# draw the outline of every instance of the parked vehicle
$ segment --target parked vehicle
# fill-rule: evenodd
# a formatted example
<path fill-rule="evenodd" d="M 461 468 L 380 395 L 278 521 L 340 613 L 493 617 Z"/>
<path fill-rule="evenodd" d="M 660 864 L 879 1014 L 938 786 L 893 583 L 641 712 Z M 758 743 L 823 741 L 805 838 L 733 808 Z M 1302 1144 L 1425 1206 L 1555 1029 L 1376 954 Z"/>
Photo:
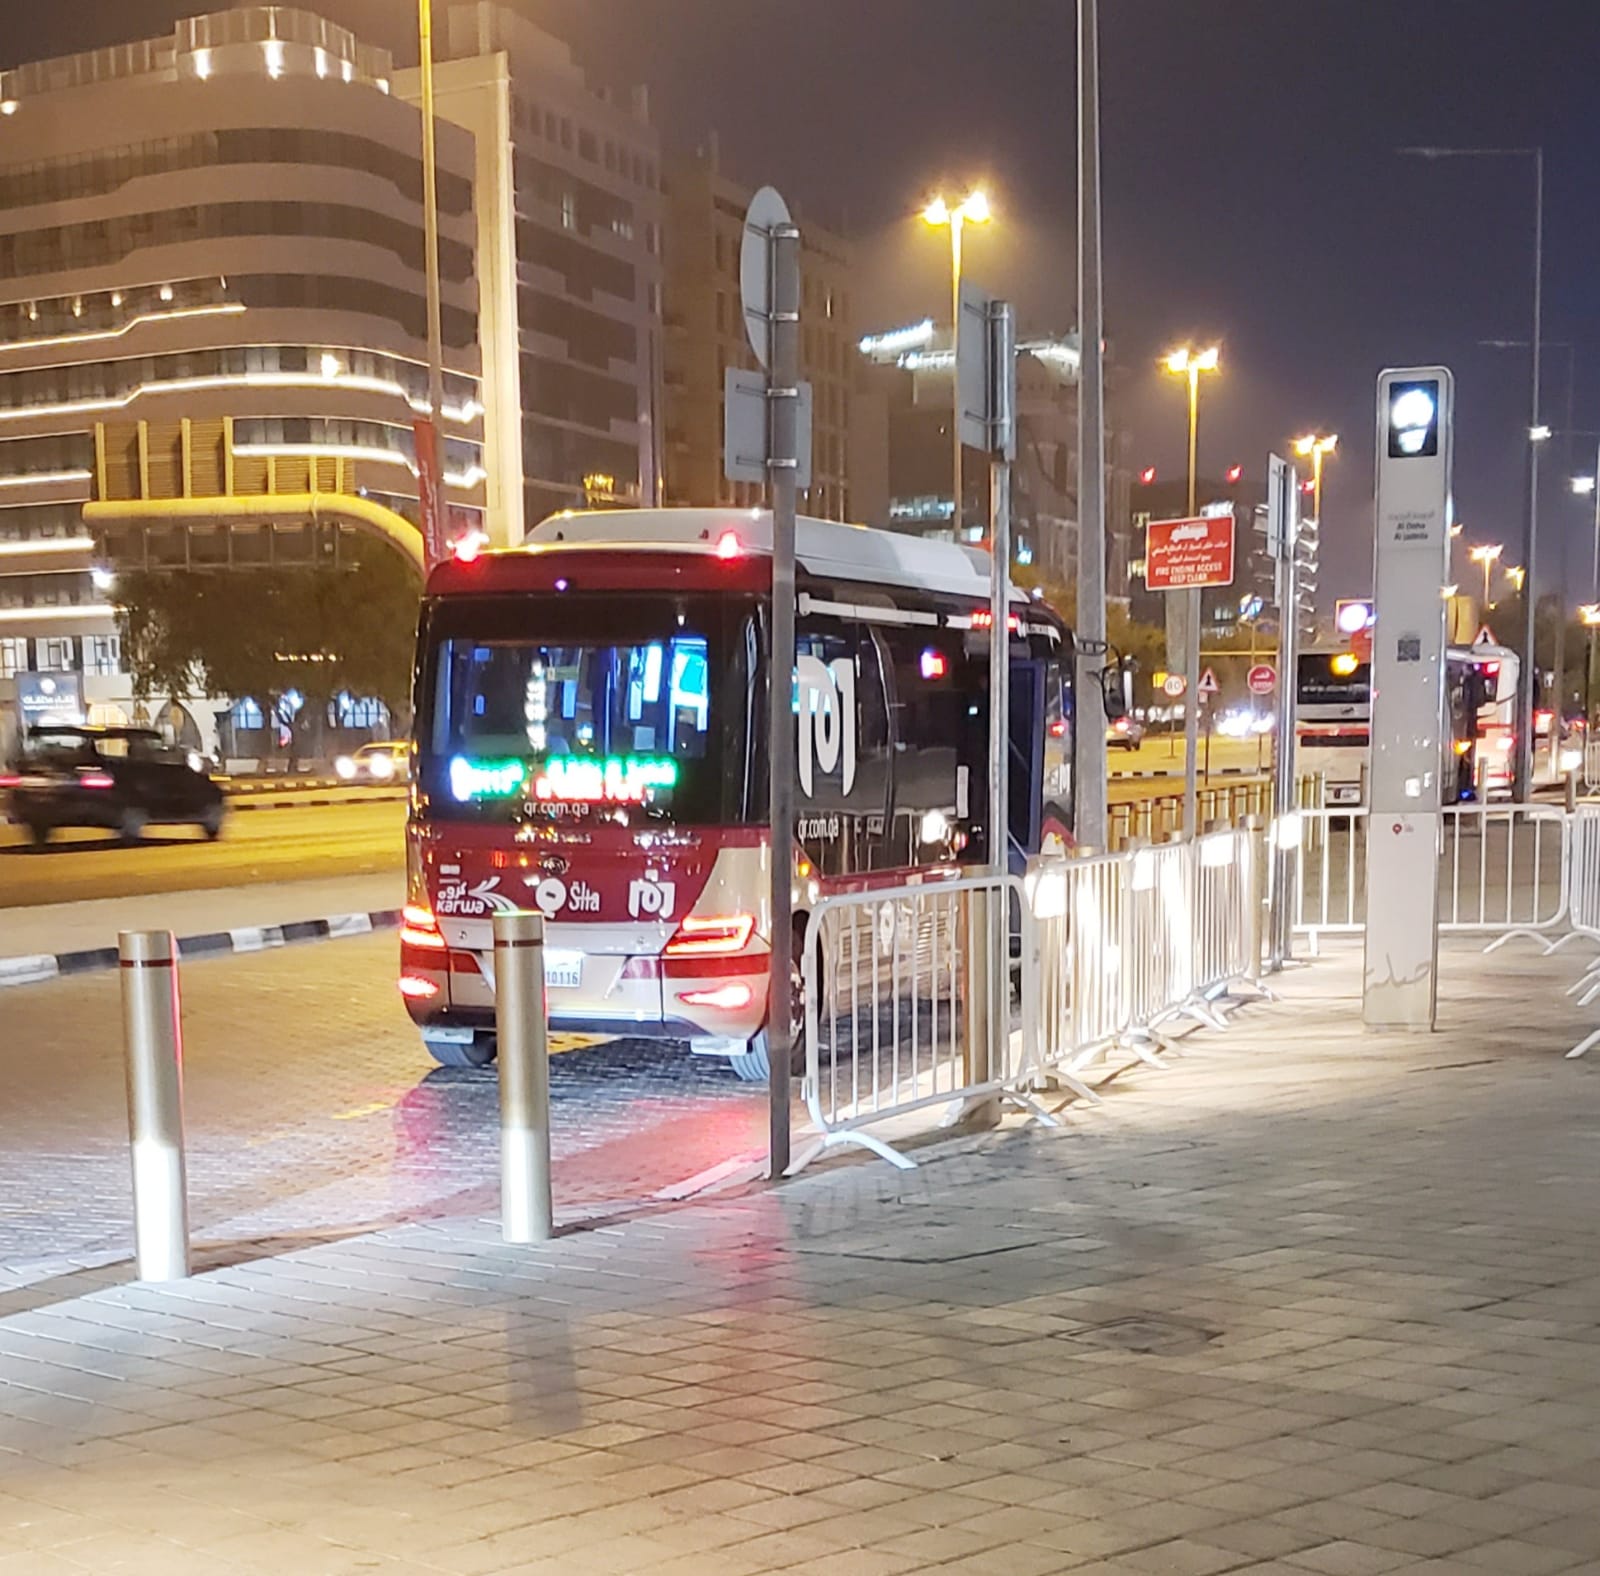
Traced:
<path fill-rule="evenodd" d="M 56 828 L 100 828 L 117 833 L 124 843 L 138 842 L 148 825 L 195 825 L 213 840 L 222 832 L 227 807 L 221 789 L 186 751 L 170 746 L 158 731 L 133 727 L 69 726 L 41 725 L 30 729 L 16 770 L 0 776 L 9 820 L 26 828 L 35 846 L 43 846 Z"/>

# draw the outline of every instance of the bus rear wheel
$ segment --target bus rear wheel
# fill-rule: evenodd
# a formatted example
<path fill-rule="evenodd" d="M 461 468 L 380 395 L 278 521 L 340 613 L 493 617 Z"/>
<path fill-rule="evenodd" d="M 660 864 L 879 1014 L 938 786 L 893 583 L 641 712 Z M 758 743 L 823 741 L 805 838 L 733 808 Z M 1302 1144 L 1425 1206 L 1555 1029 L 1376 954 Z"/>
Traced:
<path fill-rule="evenodd" d="M 425 1049 L 440 1066 L 458 1068 L 481 1068 L 490 1065 L 496 1059 L 497 1049 L 495 1036 L 491 1031 L 475 1030 L 469 1040 L 461 1040 L 453 1036 L 430 1035 L 425 1029 L 421 1035 Z"/>
<path fill-rule="evenodd" d="M 792 1076 L 799 1077 L 805 1072 L 805 993 L 801 957 L 803 946 L 803 920 L 797 917 L 792 947 L 791 970 L 791 1042 L 790 1065 Z M 764 1082 L 770 1078 L 769 1035 L 764 1028 L 749 1041 L 745 1051 L 729 1058 L 730 1065 L 736 1077 L 743 1082 Z"/>

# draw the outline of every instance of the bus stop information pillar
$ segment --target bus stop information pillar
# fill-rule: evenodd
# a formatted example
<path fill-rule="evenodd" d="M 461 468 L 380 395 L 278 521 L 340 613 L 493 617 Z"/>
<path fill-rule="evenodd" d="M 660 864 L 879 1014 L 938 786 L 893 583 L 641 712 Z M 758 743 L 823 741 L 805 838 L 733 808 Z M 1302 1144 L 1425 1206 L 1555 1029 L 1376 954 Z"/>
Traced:
<path fill-rule="evenodd" d="M 1370 1028 L 1430 1031 L 1435 1025 L 1438 921 L 1437 878 L 1444 740 L 1443 719 L 1453 417 L 1453 379 L 1442 366 L 1384 371 L 1378 380 L 1375 587 L 1376 620 L 1372 660 L 1371 783 L 1369 804 L 1363 1021 Z"/>

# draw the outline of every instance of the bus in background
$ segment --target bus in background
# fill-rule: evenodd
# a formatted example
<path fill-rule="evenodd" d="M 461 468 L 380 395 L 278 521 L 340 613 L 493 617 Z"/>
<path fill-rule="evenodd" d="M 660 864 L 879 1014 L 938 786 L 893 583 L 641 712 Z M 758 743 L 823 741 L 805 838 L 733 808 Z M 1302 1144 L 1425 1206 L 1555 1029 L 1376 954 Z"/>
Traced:
<path fill-rule="evenodd" d="M 1371 688 L 1370 665 L 1348 650 L 1302 653 L 1297 662 L 1295 708 L 1296 774 L 1320 778 L 1323 806 L 1357 806 L 1366 803 L 1366 778 L 1370 752 Z"/>
<path fill-rule="evenodd" d="M 1502 646 L 1451 646 L 1446 657 L 1446 719 L 1441 766 L 1441 803 L 1448 804 L 1501 796 L 1512 791 L 1514 719 L 1518 656 Z M 1323 806 L 1358 806 L 1367 803 L 1367 775 L 1370 764 L 1371 684 L 1370 665 L 1349 651 L 1302 653 L 1297 670 L 1296 709 L 1297 773 L 1321 778 Z"/>
<path fill-rule="evenodd" d="M 1475 673 L 1478 683 L 1475 691 L 1480 701 L 1476 711 L 1475 763 L 1477 792 L 1482 800 L 1508 795 L 1513 791 L 1515 761 L 1514 748 L 1517 691 L 1520 677 L 1520 656 L 1511 649 L 1486 643 L 1469 646 L 1451 646 L 1447 653 L 1451 674 Z"/>
<path fill-rule="evenodd" d="M 415 684 L 415 747 L 399 989 L 431 1055 L 447 1065 L 484 1065 L 495 1055 L 491 914 L 534 907 L 547 916 L 546 979 L 552 1028 L 683 1041 L 693 1052 L 724 1057 L 741 1077 L 766 1077 L 765 1019 L 770 948 L 766 760 L 772 520 L 765 512 L 683 508 L 558 514 L 533 529 L 522 547 L 445 561 L 429 575 L 420 618 Z M 805 518 L 797 522 L 796 805 L 796 933 L 777 942 L 797 958 L 807 908 L 828 893 L 950 878 L 986 860 L 989 608 L 987 555 L 966 547 Z M 1072 836 L 1072 638 L 1049 608 L 1016 595 L 1010 620 L 1011 859 Z"/>

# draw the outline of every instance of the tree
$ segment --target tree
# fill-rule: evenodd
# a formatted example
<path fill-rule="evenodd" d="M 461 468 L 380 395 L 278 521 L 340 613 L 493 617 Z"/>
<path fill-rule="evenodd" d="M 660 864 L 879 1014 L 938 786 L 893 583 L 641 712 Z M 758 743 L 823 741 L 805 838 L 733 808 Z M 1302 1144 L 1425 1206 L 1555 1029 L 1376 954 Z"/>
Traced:
<path fill-rule="evenodd" d="M 1135 620 L 1124 603 L 1112 599 L 1107 606 L 1106 620 L 1107 642 L 1118 657 L 1134 659 L 1136 673 L 1135 702 L 1143 705 L 1152 674 L 1165 667 L 1165 628 Z M 1076 615 L 1076 587 L 1054 577 L 1034 570 L 1031 566 L 1016 566 L 1013 575 L 1015 583 L 1024 590 L 1039 591 L 1045 602 L 1072 627 Z"/>
<path fill-rule="evenodd" d="M 295 727 L 317 741 L 328 702 L 340 692 L 376 697 L 400 720 L 406 717 L 420 584 L 415 569 L 387 544 L 352 535 L 344 540 L 344 561 L 338 566 L 281 569 L 144 571 L 119 576 L 120 619 L 125 653 L 138 698 L 203 692 L 236 698 L 251 697 L 270 715 L 291 691 L 304 697 Z"/>

